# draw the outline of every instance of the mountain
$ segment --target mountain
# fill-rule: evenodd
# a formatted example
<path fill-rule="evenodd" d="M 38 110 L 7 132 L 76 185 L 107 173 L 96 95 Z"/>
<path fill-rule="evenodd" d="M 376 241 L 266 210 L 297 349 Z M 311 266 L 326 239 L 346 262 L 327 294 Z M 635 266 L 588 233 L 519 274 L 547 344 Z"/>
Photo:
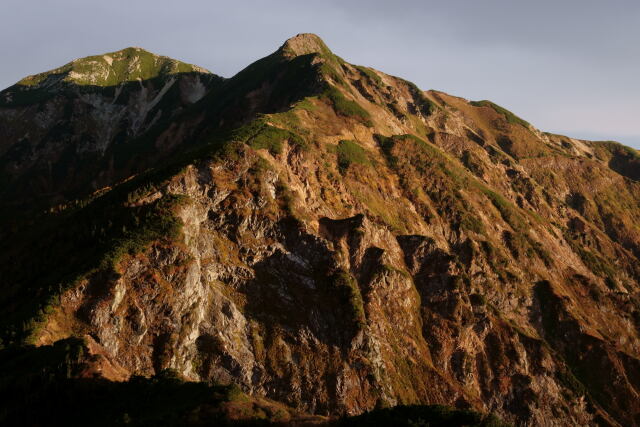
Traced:
<path fill-rule="evenodd" d="M 129 176 L 135 171 L 126 156 L 130 155 L 130 147 L 123 148 L 123 144 L 139 139 L 187 109 L 215 87 L 221 84 L 224 79 L 201 68 L 147 52 L 139 48 L 128 48 L 120 51 L 79 59 L 54 70 L 25 78 L 0 93 L 0 157 L 0 179 L 3 184 L 2 195 L 4 208 L 25 209 L 42 208 L 55 203 L 60 203 L 98 189 Z M 165 146 L 161 151 L 166 152 L 170 148 Z"/>
<path fill-rule="evenodd" d="M 28 78 L 0 93 L 0 150 L 2 219 L 0 269 L 0 335 L 5 349 L 0 352 L 0 392 L 13 403 L 0 417 L 14 421 L 28 412 L 36 424 L 51 413 L 29 411 L 39 401 L 46 409 L 95 394 L 120 403 L 110 408 L 83 402 L 81 413 L 97 422 L 142 423 L 169 410 L 183 422 L 195 424 L 220 417 L 316 423 L 377 410 L 354 423 L 401 416 L 433 423 L 498 425 L 497 418 L 517 425 L 640 425 L 640 418 L 640 153 L 617 143 L 586 141 L 543 132 L 491 101 L 471 101 L 436 91 L 422 91 L 411 82 L 342 60 L 315 35 L 301 34 L 228 80 L 201 69 L 135 49 L 75 61 L 59 69 Z M 130 395 L 142 400 L 128 406 L 118 400 Z M 170 401 L 155 400 L 156 393 L 170 393 Z M 431 406 L 404 405 L 448 405 L 462 412 Z"/>

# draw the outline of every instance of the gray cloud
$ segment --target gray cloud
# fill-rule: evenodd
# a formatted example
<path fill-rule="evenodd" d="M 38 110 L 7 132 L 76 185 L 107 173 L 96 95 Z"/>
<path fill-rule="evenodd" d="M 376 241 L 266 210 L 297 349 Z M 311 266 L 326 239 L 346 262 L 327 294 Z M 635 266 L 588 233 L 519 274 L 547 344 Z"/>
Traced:
<path fill-rule="evenodd" d="M 25 76 L 61 65 L 77 57 L 106 52 L 133 45 L 203 66 L 221 75 L 230 76 L 251 62 L 273 51 L 287 38 L 300 32 L 314 32 L 320 35 L 335 52 L 351 62 L 367 65 L 412 80 L 425 89 L 434 88 L 472 99 L 492 99 L 519 114 L 541 129 L 583 137 L 617 139 L 640 148 L 640 3 L 636 0 L 565 0 L 528 2 L 515 0 L 383 1 L 350 1 L 298 2 L 285 0 L 224 2 L 199 0 L 180 2 L 161 0 L 113 0 L 109 1 L 43 0 L 32 2 L 4 0 L 0 29 L 0 54 L 4 61 L 0 73 L 0 86 L 5 87 Z"/>

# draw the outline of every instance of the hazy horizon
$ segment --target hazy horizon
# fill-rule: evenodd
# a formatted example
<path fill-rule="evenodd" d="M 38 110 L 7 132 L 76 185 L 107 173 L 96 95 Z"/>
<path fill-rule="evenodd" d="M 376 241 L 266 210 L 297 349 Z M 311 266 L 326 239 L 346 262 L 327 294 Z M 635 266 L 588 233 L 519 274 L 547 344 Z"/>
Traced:
<path fill-rule="evenodd" d="M 640 149 L 640 24 L 640 2 L 621 0 L 604 3 L 590 0 L 544 1 L 528 4 L 496 0 L 477 2 L 454 0 L 445 4 L 429 1 L 404 1 L 401 6 L 378 1 L 328 2 L 312 6 L 285 0 L 278 0 L 265 4 L 255 1 L 236 2 L 222 6 L 201 0 L 178 4 L 164 0 L 129 2 L 117 0 L 108 3 L 72 0 L 24 2 L 7 0 L 0 53 L 5 60 L 0 75 L 0 88 L 4 89 L 26 76 L 49 70 L 77 58 L 135 46 L 204 67 L 219 75 L 230 77 L 253 61 L 271 53 L 288 38 L 302 32 L 317 33 L 335 53 L 352 63 L 364 65 L 411 80 L 424 89 L 436 89 L 469 99 L 490 99 L 519 115 L 541 130 L 585 139 L 616 140 Z"/>

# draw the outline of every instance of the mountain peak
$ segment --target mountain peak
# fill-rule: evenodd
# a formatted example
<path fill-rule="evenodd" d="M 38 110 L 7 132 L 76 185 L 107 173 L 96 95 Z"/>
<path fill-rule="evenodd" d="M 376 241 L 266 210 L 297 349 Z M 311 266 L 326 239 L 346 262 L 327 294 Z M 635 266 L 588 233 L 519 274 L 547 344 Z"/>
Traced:
<path fill-rule="evenodd" d="M 300 56 L 314 53 L 327 54 L 331 54 L 330 50 L 320 37 L 311 33 L 301 33 L 287 40 L 280 49 L 280 50 L 285 56 L 292 57 Z"/>
<path fill-rule="evenodd" d="M 211 74 L 205 69 L 164 56 L 157 55 L 138 47 L 128 47 L 118 51 L 76 59 L 56 69 L 27 77 L 18 82 L 19 86 L 40 87 L 50 87 L 61 81 L 79 85 L 112 86 L 131 81 L 150 79 L 164 75 L 191 72 Z"/>

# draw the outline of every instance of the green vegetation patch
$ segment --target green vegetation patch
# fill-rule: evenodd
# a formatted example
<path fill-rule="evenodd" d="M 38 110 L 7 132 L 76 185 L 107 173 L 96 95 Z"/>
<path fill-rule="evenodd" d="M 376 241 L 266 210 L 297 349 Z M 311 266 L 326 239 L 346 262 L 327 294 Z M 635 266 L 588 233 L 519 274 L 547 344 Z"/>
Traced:
<path fill-rule="evenodd" d="M 440 107 L 424 95 L 423 91 L 418 88 L 415 84 L 409 81 L 403 80 L 407 86 L 409 91 L 412 96 L 414 103 L 418 111 L 426 117 L 430 116 L 433 113 Z"/>
<path fill-rule="evenodd" d="M 381 88 L 385 85 L 384 84 L 381 78 L 376 72 L 371 69 L 367 67 L 361 66 L 356 65 L 355 67 L 359 72 L 367 77 L 372 83 L 380 88 Z"/>
<path fill-rule="evenodd" d="M 483 193 L 488 197 L 494 206 L 500 213 L 505 222 L 507 222 L 515 231 L 523 231 L 526 227 L 524 220 L 514 205 L 499 194 L 485 187 L 486 188 L 482 188 Z"/>
<path fill-rule="evenodd" d="M 640 152 L 632 148 L 613 141 L 599 141 L 593 143 L 595 154 L 598 159 L 602 161 L 607 162 L 609 167 L 621 175 L 636 181 L 640 181 Z"/>
<path fill-rule="evenodd" d="M 331 102 L 337 114 L 346 117 L 352 117 L 357 119 L 370 128 L 372 125 L 370 113 L 360 106 L 357 102 L 347 99 L 336 87 L 331 86 L 324 91 L 322 96 Z"/>
<path fill-rule="evenodd" d="M 264 117 L 256 120 L 247 125 L 240 128 L 233 133 L 232 138 L 237 141 L 245 143 L 254 149 L 267 149 L 272 155 L 276 155 L 282 153 L 283 142 L 287 141 L 292 145 L 307 149 L 307 142 L 299 135 L 288 130 L 279 128 L 266 123 L 268 117 Z"/>
<path fill-rule="evenodd" d="M 452 158 L 430 142 L 411 134 L 403 134 L 390 137 L 377 136 L 381 148 L 389 162 L 390 166 L 397 167 L 399 159 L 392 153 L 397 144 L 402 146 L 402 153 L 398 150 L 395 154 L 404 154 L 405 152 L 413 150 L 414 155 L 409 154 L 405 160 L 409 162 L 416 170 L 422 174 L 429 170 L 436 171 L 440 174 L 444 174 L 449 178 L 452 190 L 459 190 L 466 187 L 476 181 L 466 170 L 456 163 L 456 160 Z"/>
<path fill-rule="evenodd" d="M 488 100 L 482 100 L 480 101 L 471 101 L 470 104 L 476 107 L 489 107 L 493 109 L 497 112 L 505 116 L 507 121 L 512 124 L 518 124 L 528 128 L 530 127 L 530 124 L 516 115 L 510 111 Z"/>
<path fill-rule="evenodd" d="M 573 243 L 572 245 L 586 266 L 595 274 L 601 277 L 610 279 L 616 276 L 616 271 L 606 260 L 587 249 L 578 245 L 577 243 Z"/>
<path fill-rule="evenodd" d="M 348 301 L 354 323 L 360 328 L 364 327 L 366 324 L 366 318 L 363 299 L 357 281 L 351 274 L 344 270 L 339 270 L 332 278 L 332 284 L 334 289 L 339 293 L 339 297 Z"/>
<path fill-rule="evenodd" d="M 620 154 L 636 160 L 640 160 L 640 152 L 637 150 L 630 147 L 624 145 L 615 141 L 594 141 L 593 143 L 596 148 L 602 148 L 612 154 Z"/>
<path fill-rule="evenodd" d="M 448 220 L 467 230 L 482 234 L 485 230 L 482 222 L 469 204 L 463 193 L 464 190 L 480 188 L 480 183 L 453 159 L 431 143 L 416 136 L 407 134 L 387 137 L 380 135 L 375 136 L 389 166 L 397 172 L 402 186 L 408 191 L 408 195 L 415 203 L 422 204 L 419 196 L 421 192 L 427 195 L 440 215 L 444 216 Z M 425 216 L 430 214 L 430 207 L 425 207 Z M 425 177 L 428 177 L 428 185 L 425 185 Z"/>
<path fill-rule="evenodd" d="M 465 230 L 471 231 L 478 234 L 484 234 L 486 230 L 482 221 L 478 216 L 471 213 L 467 213 L 462 215 L 461 214 L 460 225 Z"/>
<path fill-rule="evenodd" d="M 322 75 L 327 76 L 337 84 L 349 90 L 345 80 L 337 70 L 342 66 L 338 62 L 334 61 L 328 61 L 330 62 L 325 62 L 320 65 L 319 69 Z"/>
<path fill-rule="evenodd" d="M 296 145 L 305 145 L 301 138 L 285 130 L 271 126 L 265 126 L 262 130 L 247 141 L 248 145 L 255 149 L 266 149 L 273 154 L 280 154 L 282 151 L 282 145 L 283 141 L 288 140 L 292 141 Z"/>
<path fill-rule="evenodd" d="M 348 140 L 341 140 L 337 146 L 337 152 L 338 166 L 342 174 L 353 164 L 358 164 L 368 166 L 372 164 L 365 149 L 360 146 L 359 144 L 354 141 Z"/>
<path fill-rule="evenodd" d="M 315 97 L 307 97 L 295 104 L 295 108 L 299 109 L 313 112 L 318 110 L 318 106 L 313 103 L 312 100 L 317 98 Z"/>
<path fill-rule="evenodd" d="M 375 137 L 378 143 L 390 166 L 393 168 L 397 167 L 398 163 L 398 158 L 392 153 L 394 146 L 395 148 L 396 141 L 393 137 L 389 137 L 382 135 L 376 134 Z"/>
<path fill-rule="evenodd" d="M 469 204 L 464 193 L 473 192 L 484 194 L 499 212 L 501 217 L 517 232 L 525 232 L 527 227 L 527 222 L 519 208 L 499 194 L 491 190 L 457 162 L 433 144 L 414 135 L 395 135 L 388 137 L 376 134 L 376 139 L 390 167 L 396 170 L 404 187 L 416 179 L 414 175 L 429 176 L 430 185 L 421 187 L 424 192 L 452 222 L 459 224 L 462 228 L 481 234 L 485 232 L 483 223 Z M 532 247 L 547 263 L 548 257 L 541 247 L 536 245 Z M 418 181 L 413 185 L 421 185 Z"/>

